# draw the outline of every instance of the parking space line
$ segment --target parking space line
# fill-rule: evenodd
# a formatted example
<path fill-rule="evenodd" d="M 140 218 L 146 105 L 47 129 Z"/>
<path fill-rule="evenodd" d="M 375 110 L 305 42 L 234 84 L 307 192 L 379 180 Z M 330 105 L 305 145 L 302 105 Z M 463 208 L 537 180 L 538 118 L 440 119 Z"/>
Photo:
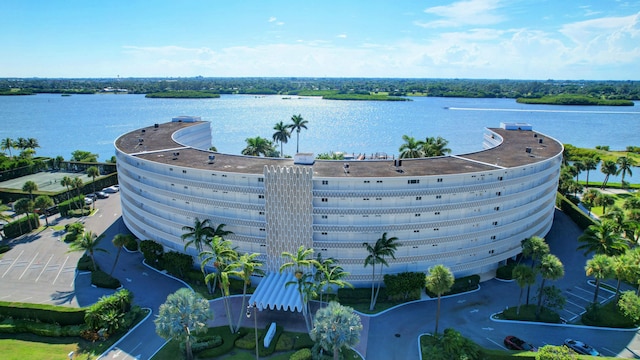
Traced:
<path fill-rule="evenodd" d="M 10 271 L 13 266 L 24 252 L 24 250 L 23 249 L 20 253 L 14 260 L 9 267 L 2 276 L 3 279 L 9 271 Z"/>
<path fill-rule="evenodd" d="M 59 271 L 54 280 L 52 283 L 52 284 L 56 284 L 55 283 L 60 275 L 62 271 L 63 270 L 65 265 L 69 258 L 69 256 L 67 256 Z"/>
<path fill-rule="evenodd" d="M 42 270 L 38 276 L 35 280 L 36 283 L 40 278 L 41 276 L 47 268 L 50 262 L 53 257 L 53 255 L 51 255 L 45 266 L 44 266 Z"/>
<path fill-rule="evenodd" d="M 493 343 L 502 349 L 507 350 L 507 351 L 509 350 L 502 345 L 503 344 L 498 343 L 487 337 L 486 338 L 486 339 Z"/>
<path fill-rule="evenodd" d="M 593 291 L 590 291 L 583 288 L 579 286 L 575 286 L 573 287 L 579 290 L 581 290 L 587 293 L 593 293 Z"/>
<path fill-rule="evenodd" d="M 22 273 L 18 279 L 21 280 L 22 278 L 29 269 L 39 254 L 39 251 L 32 259 L 26 267 L 24 271 Z"/>

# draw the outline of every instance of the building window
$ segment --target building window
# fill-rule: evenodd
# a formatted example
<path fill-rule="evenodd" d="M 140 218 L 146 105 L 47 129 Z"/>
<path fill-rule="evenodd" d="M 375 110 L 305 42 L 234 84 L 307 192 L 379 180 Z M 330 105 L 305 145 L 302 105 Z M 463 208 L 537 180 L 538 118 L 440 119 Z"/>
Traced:
<path fill-rule="evenodd" d="M 259 199 L 263 199 L 266 197 L 262 194 L 259 194 L 258 197 Z"/>
<path fill-rule="evenodd" d="M 414 199 L 418 200 L 422 200 L 422 197 L 420 196 L 418 196 Z"/>
<path fill-rule="evenodd" d="M 496 237 L 494 234 L 492 237 L 491 235 L 491 240 L 495 240 L 496 238 Z"/>
<path fill-rule="evenodd" d="M 182 170 L 182 173 L 185 174 L 188 172 L 186 170 Z"/>
<path fill-rule="evenodd" d="M 497 196 L 501 196 L 501 192 L 499 191 L 497 192 L 496 193 Z"/>
<path fill-rule="evenodd" d="M 495 220 L 492 224 L 495 226 L 499 225 L 498 224 L 497 220 L 496 222 Z"/>
<path fill-rule="evenodd" d="M 376 200 L 382 200 L 382 198 L 378 197 L 377 196 Z"/>
<path fill-rule="evenodd" d="M 184 186 L 184 189 L 188 189 L 188 186 Z"/>
<path fill-rule="evenodd" d="M 368 180 L 364 180 L 365 185 L 366 184 L 370 183 L 370 181 Z"/>
<path fill-rule="evenodd" d="M 432 230 L 436 231 L 439 231 L 439 228 L 435 228 Z"/>
<path fill-rule="evenodd" d="M 368 218 L 370 216 L 368 215 L 363 215 L 362 217 L 364 218 Z"/>
<path fill-rule="evenodd" d="M 438 178 L 437 181 L 439 183 L 443 182 L 443 179 L 442 178 Z"/>
<path fill-rule="evenodd" d="M 261 228 L 260 227 L 259 231 L 263 232 L 267 230 L 265 228 Z"/>
<path fill-rule="evenodd" d="M 494 254 L 495 250 L 491 250 L 490 249 L 489 254 Z"/>
<path fill-rule="evenodd" d="M 494 207 L 495 212 L 496 211 L 499 211 L 500 207 L 498 206 Z"/>
<path fill-rule="evenodd" d="M 377 180 L 376 183 L 383 183 L 383 181 L 381 180 Z"/>
<path fill-rule="evenodd" d="M 173 168 L 169 168 L 169 171 L 173 171 Z"/>
<path fill-rule="evenodd" d="M 328 233 L 326 232 L 321 232 L 321 235 L 328 235 Z"/>
<path fill-rule="evenodd" d="M 422 215 L 419 213 L 414 214 L 415 217 L 419 217 Z"/>
<path fill-rule="evenodd" d="M 328 202 L 328 198 L 321 198 L 321 202 Z"/>
<path fill-rule="evenodd" d="M 437 211 L 433 214 L 436 215 L 440 215 L 440 213 L 441 212 Z"/>
<path fill-rule="evenodd" d="M 441 199 L 442 196 L 440 195 L 436 195 L 436 199 Z"/>
<path fill-rule="evenodd" d="M 322 180 L 322 185 L 328 185 L 328 180 Z"/>
<path fill-rule="evenodd" d="M 322 219 L 326 219 L 329 217 L 326 215 L 322 215 L 321 217 Z"/>
<path fill-rule="evenodd" d="M 501 175 L 499 178 L 498 176 L 498 181 L 502 181 L 503 179 L 503 178 Z"/>
<path fill-rule="evenodd" d="M 263 183 L 264 182 L 264 178 L 263 177 L 259 177 L 258 179 L 258 183 L 259 182 Z"/>
<path fill-rule="evenodd" d="M 225 174 L 223 174 L 222 177 L 227 177 L 227 175 Z"/>
<path fill-rule="evenodd" d="M 368 201 L 370 199 L 368 198 L 363 198 L 364 201 Z"/>
<path fill-rule="evenodd" d="M 263 215 L 266 213 L 263 211 L 259 211 L 259 215 Z"/>
<path fill-rule="evenodd" d="M 413 230 L 414 233 L 418 233 L 421 231 L 419 230 Z"/>
<path fill-rule="evenodd" d="M 408 184 L 419 184 L 419 179 L 410 179 L 409 181 L 408 179 Z"/>

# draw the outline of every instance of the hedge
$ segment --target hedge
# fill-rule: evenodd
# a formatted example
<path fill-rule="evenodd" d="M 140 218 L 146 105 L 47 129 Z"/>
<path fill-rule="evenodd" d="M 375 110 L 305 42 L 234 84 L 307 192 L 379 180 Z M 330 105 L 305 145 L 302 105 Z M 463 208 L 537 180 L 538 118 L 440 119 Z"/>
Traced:
<path fill-rule="evenodd" d="M 31 222 L 31 231 L 40 227 L 40 223 L 39 218 L 37 215 L 30 213 L 28 215 L 15 220 L 5 225 L 3 229 L 6 238 L 15 238 L 30 232 L 29 221 Z"/>
<path fill-rule="evenodd" d="M 58 324 L 53 324 L 45 323 L 29 320 L 7 318 L 0 323 L 0 333 L 30 333 L 41 336 L 56 337 L 67 337 L 71 336 L 75 337 L 80 336 L 81 332 L 86 329 L 86 325 L 67 325 L 63 326 Z"/>
<path fill-rule="evenodd" d="M 595 225 L 599 222 L 591 218 L 570 201 L 566 197 L 559 193 L 557 193 L 556 202 L 556 206 L 558 207 L 567 215 L 584 231 L 587 227 L 591 225 Z"/>
<path fill-rule="evenodd" d="M 85 309 L 81 309 L 43 304 L 36 304 L 9 302 L 0 301 L 0 316 L 7 317 L 11 317 L 15 319 L 22 319 L 42 322 L 44 323 L 66 325 L 77 325 L 84 324 Z"/>
<path fill-rule="evenodd" d="M 92 271 L 91 278 L 91 284 L 101 288 L 115 289 L 120 288 L 121 284 L 119 280 L 100 270 Z"/>

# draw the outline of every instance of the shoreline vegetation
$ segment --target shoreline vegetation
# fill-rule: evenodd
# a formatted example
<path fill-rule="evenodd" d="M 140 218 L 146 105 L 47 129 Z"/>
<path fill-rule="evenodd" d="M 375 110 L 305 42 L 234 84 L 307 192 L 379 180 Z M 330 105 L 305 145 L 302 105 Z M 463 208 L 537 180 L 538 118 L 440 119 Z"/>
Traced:
<path fill-rule="evenodd" d="M 0 95 L 31 95 L 40 93 L 69 94 L 144 94 L 151 98 L 214 98 L 222 94 L 301 96 L 319 96 L 331 100 L 411 101 L 410 97 L 504 98 L 530 104 L 630 106 L 640 99 L 640 81 L 530 80 L 448 79 L 382 78 L 307 78 L 299 77 L 277 78 L 225 78 L 194 77 L 190 78 L 97 78 L 93 79 L 5 78 L 0 78 Z"/>
<path fill-rule="evenodd" d="M 531 98 L 525 97 L 516 99 L 516 103 L 531 104 L 562 105 L 603 106 L 634 106 L 633 102 L 629 100 L 599 98 L 591 96 L 570 94 L 562 94 L 558 95 L 548 95 L 536 98 Z"/>

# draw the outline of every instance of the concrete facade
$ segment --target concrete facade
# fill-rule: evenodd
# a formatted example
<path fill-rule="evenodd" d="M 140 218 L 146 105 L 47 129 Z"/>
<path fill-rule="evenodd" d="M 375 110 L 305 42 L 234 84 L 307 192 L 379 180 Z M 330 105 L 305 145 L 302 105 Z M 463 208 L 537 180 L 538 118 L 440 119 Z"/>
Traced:
<path fill-rule="evenodd" d="M 357 286 L 365 286 L 371 282 L 371 267 L 363 267 L 367 253 L 362 243 L 373 243 L 386 232 L 388 237 L 397 237 L 400 245 L 384 272 L 426 271 L 433 265 L 442 264 L 450 268 L 457 277 L 474 274 L 491 277 L 499 264 L 521 252 L 520 241 L 531 236 L 545 236 L 552 224 L 563 146 L 556 140 L 519 125 L 501 124 L 500 128 L 487 129 L 484 139 L 484 151 L 469 154 L 419 159 L 386 160 L 316 161 L 312 165 L 296 163 L 294 159 L 278 159 L 231 155 L 207 151 L 212 142 L 211 123 L 201 121 L 184 121 L 177 117 L 172 122 L 157 124 L 122 135 L 115 142 L 124 223 L 138 238 L 156 240 L 168 250 L 184 251 L 182 226 L 192 226 L 195 218 L 208 219 L 215 225 L 223 224 L 233 234 L 226 237 L 241 252 L 259 252 L 267 270 L 276 271 L 280 264 L 282 251 L 295 252 L 300 245 L 313 248 L 325 258 L 333 257 L 350 275 L 346 280 Z M 189 248 L 188 253 L 196 256 L 196 248 Z"/>

